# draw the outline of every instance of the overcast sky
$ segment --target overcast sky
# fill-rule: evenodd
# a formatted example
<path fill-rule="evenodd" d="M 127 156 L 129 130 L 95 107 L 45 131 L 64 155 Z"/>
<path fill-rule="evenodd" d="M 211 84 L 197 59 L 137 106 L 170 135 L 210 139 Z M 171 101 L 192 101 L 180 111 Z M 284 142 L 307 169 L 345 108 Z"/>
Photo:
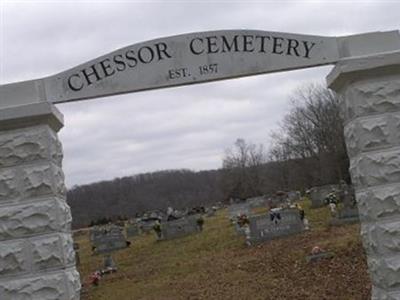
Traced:
<path fill-rule="evenodd" d="M 289 97 L 298 86 L 313 82 L 323 82 L 332 67 L 321 67 L 312 69 L 251 77 L 183 87 L 137 93 L 79 102 L 56 105 L 65 116 L 65 125 L 60 134 L 64 149 L 64 170 L 68 186 L 163 169 L 187 168 L 192 170 L 213 169 L 221 167 L 224 150 L 240 137 L 252 143 L 261 143 L 268 147 L 270 131 L 275 130 L 289 107 Z M 375 31 L 396 30 L 400 29 L 400 1 L 344 1 L 68 1 L 34 1 L 0 0 L 0 84 L 43 77 L 57 73 L 122 47 L 155 38 L 191 32 L 226 29 L 253 29 L 330 36 L 336 36 Z"/>

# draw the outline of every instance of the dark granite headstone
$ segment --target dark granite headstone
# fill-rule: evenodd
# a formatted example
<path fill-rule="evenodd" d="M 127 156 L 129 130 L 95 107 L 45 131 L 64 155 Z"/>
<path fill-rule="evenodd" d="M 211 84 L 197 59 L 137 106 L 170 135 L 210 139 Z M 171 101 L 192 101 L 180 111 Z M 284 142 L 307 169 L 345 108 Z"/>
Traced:
<path fill-rule="evenodd" d="M 298 209 L 287 209 L 283 210 L 277 211 L 272 221 L 270 213 L 259 215 L 249 217 L 250 225 L 250 234 L 247 241 L 250 244 L 254 244 L 266 241 L 285 236 L 293 235 L 301 232 L 305 229 L 299 213 Z"/>
<path fill-rule="evenodd" d="M 146 219 L 141 219 L 139 226 L 140 226 L 140 230 L 145 233 L 148 233 L 152 231 L 154 226 L 156 223 L 158 219 L 156 218 L 150 218 Z"/>
<path fill-rule="evenodd" d="M 198 216 L 194 215 L 190 215 L 192 216 L 187 216 L 180 219 L 161 223 L 161 229 L 162 231 L 161 236 L 161 240 L 167 240 L 171 239 L 178 238 L 192 234 L 199 231 L 197 223 Z"/>
<path fill-rule="evenodd" d="M 279 193 L 272 196 L 267 200 L 268 206 L 280 206 L 284 204 L 287 204 L 288 196 L 287 198 L 287 193 Z"/>
<path fill-rule="evenodd" d="M 248 216 L 249 214 L 250 216 L 250 209 L 248 204 L 246 203 L 237 203 L 229 206 L 228 209 L 229 218 L 235 218 L 239 215 L 244 214 Z"/>
<path fill-rule="evenodd" d="M 89 236 L 90 241 L 92 244 L 93 246 L 96 242 L 96 241 L 100 239 L 100 237 L 104 235 L 105 234 L 106 228 L 104 227 L 100 227 L 96 226 L 91 229 L 89 233 L 90 237 Z"/>
<path fill-rule="evenodd" d="M 345 207 L 338 212 L 338 216 L 330 221 L 330 225 L 333 226 L 338 226 L 348 224 L 353 224 L 358 223 L 360 222 L 358 210 L 357 208 L 349 208 Z"/>
<path fill-rule="evenodd" d="M 103 265 L 105 270 L 109 269 L 110 270 L 116 270 L 116 264 L 114 260 L 111 255 L 106 255 L 103 260 Z"/>
<path fill-rule="evenodd" d="M 140 235 L 140 231 L 139 227 L 135 224 L 136 225 L 132 224 L 129 224 L 126 229 L 126 236 L 129 238 L 135 237 L 139 235 Z"/>
<path fill-rule="evenodd" d="M 359 217 L 359 213 L 357 208 L 345 208 L 341 210 L 340 209 L 338 216 L 340 219 L 349 218 L 357 218 Z"/>
<path fill-rule="evenodd" d="M 209 209 L 206 213 L 206 217 L 213 217 L 215 214 L 215 210 L 213 209 Z"/>
<path fill-rule="evenodd" d="M 126 239 L 122 232 L 121 228 L 114 226 L 112 227 L 104 228 L 96 231 L 94 235 L 92 240 L 92 244 L 95 248 L 95 253 L 108 253 L 122 249 L 127 247 Z"/>
<path fill-rule="evenodd" d="M 287 196 L 290 202 L 293 203 L 297 202 L 301 200 L 301 195 L 299 191 L 291 191 L 287 193 Z"/>
<path fill-rule="evenodd" d="M 80 264 L 80 256 L 79 252 L 80 248 L 79 243 L 74 242 L 73 244 L 73 248 L 75 252 L 75 258 L 76 266 L 79 266 Z"/>
<path fill-rule="evenodd" d="M 255 197 L 246 199 L 246 202 L 249 208 L 256 209 L 254 208 L 266 207 L 266 203 L 267 199 L 266 196 L 258 196 L 260 197 Z"/>
<path fill-rule="evenodd" d="M 343 187 L 341 193 L 341 201 L 342 201 L 345 208 L 348 209 L 356 208 L 355 193 L 353 186 L 349 185 L 343 185 Z"/>
<path fill-rule="evenodd" d="M 334 190 L 336 192 L 340 192 L 340 186 L 338 185 L 323 185 L 325 186 L 321 186 L 313 187 L 310 191 L 311 208 L 318 208 L 323 206 L 326 205 L 325 201 L 327 196 Z"/>
<path fill-rule="evenodd" d="M 236 223 L 235 226 L 235 231 L 238 235 L 242 236 L 246 234 L 245 232 L 245 228 L 244 226 L 240 227 L 239 224 Z"/>

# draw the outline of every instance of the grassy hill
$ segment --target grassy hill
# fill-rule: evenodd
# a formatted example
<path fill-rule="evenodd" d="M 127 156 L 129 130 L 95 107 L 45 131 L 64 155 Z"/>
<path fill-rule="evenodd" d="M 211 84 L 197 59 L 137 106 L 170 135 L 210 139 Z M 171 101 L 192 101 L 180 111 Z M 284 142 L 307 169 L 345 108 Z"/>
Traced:
<path fill-rule="evenodd" d="M 305 208 L 312 227 L 310 231 L 298 235 L 269 242 L 250 248 L 244 245 L 243 237 L 237 236 L 226 215 L 226 210 L 219 211 L 215 217 L 206 219 L 205 228 L 202 233 L 170 241 L 156 242 L 154 235 L 144 235 L 134 240 L 131 247 L 117 252 L 113 256 L 119 268 L 117 273 L 104 276 L 97 287 L 85 287 L 84 300 L 137 300 L 220 299 L 313 299 L 317 300 L 326 299 L 345 300 L 370 298 L 370 282 L 367 272 L 366 260 L 359 234 L 359 225 L 351 225 L 330 228 L 327 224 L 330 215 L 327 208 L 312 210 L 304 203 Z M 80 244 L 81 265 L 79 269 L 82 283 L 87 281 L 88 275 L 102 265 L 102 256 L 91 256 L 88 234 L 74 237 Z M 311 263 L 307 263 L 305 258 L 315 244 L 336 254 L 333 258 Z"/>

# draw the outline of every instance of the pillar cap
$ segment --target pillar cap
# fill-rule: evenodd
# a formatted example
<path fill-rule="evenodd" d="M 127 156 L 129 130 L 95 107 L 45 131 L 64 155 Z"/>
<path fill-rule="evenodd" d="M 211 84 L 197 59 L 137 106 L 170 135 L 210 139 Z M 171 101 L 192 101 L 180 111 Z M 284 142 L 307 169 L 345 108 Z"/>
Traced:
<path fill-rule="evenodd" d="M 37 125 L 42 124 L 46 124 L 50 126 L 53 130 L 58 131 L 63 127 L 64 123 L 63 116 L 61 112 L 52 104 L 48 102 L 40 102 L 42 103 L 37 103 L 18 106 L 5 108 L 0 110 L 0 130 L 7 130 Z"/>
<path fill-rule="evenodd" d="M 326 79 L 328 87 L 336 91 L 340 90 L 344 86 L 356 80 L 360 80 L 378 76 L 389 75 L 395 73 L 400 74 L 400 51 L 394 51 L 368 56 L 362 56 L 353 58 L 341 59 L 327 76 Z"/>

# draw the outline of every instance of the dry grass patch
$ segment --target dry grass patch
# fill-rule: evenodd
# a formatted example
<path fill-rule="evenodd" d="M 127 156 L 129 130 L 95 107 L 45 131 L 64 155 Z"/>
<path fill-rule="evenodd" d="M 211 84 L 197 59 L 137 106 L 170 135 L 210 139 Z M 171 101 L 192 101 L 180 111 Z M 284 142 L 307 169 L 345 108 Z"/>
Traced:
<path fill-rule="evenodd" d="M 210 299 L 327 299 L 360 300 L 369 298 L 370 284 L 367 272 L 366 261 L 359 235 L 359 225 L 353 225 L 331 228 L 327 227 L 329 213 L 327 208 L 311 210 L 307 201 L 303 205 L 312 227 L 311 231 L 298 235 L 273 241 L 249 248 L 243 244 L 243 237 L 237 236 L 226 215 L 226 211 L 221 211 L 214 217 L 207 219 L 202 233 L 170 241 L 156 242 L 153 235 L 142 236 L 133 242 L 130 248 L 119 251 L 113 255 L 119 269 L 117 273 L 103 277 L 98 287 L 90 287 L 83 299 L 103 300 L 133 300 L 144 299 L 149 300 Z M 102 257 L 90 255 L 90 246 L 86 235 L 77 238 L 81 245 L 81 265 L 80 270 L 82 279 L 86 279 L 90 273 L 102 266 Z M 307 264 L 305 258 L 314 245 L 318 245 L 336 254 L 334 258 Z"/>

